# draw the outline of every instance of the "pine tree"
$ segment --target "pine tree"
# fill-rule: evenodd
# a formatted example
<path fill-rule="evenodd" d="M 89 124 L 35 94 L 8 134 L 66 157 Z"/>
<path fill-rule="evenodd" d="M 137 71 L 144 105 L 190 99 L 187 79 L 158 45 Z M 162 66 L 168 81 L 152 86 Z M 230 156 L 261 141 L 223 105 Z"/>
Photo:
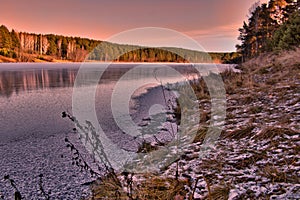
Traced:
<path fill-rule="evenodd" d="M 0 48 L 4 48 L 10 50 L 12 47 L 12 40 L 9 30 L 3 25 L 1 25 L 0 28 Z"/>
<path fill-rule="evenodd" d="M 249 16 L 248 23 L 244 21 L 243 27 L 239 29 L 240 34 L 238 39 L 241 40 L 242 44 L 236 46 L 238 52 L 242 53 L 244 58 L 250 58 L 254 56 L 259 55 L 261 52 L 270 51 L 274 49 L 286 49 L 299 44 L 299 34 L 300 36 L 299 27 L 299 0 L 270 0 L 268 4 L 264 4 L 260 5 L 256 2 L 249 10 Z"/>
<path fill-rule="evenodd" d="M 291 15 L 288 21 L 286 22 L 275 32 L 273 40 L 273 48 L 276 49 L 290 49 L 294 47 L 295 46 L 299 46 L 300 44 L 300 15 L 298 11 Z"/>
<path fill-rule="evenodd" d="M 12 48 L 15 49 L 19 49 L 20 47 L 20 41 L 18 35 L 17 31 L 16 33 L 14 29 L 12 29 L 11 33 L 10 33 L 12 41 Z"/>

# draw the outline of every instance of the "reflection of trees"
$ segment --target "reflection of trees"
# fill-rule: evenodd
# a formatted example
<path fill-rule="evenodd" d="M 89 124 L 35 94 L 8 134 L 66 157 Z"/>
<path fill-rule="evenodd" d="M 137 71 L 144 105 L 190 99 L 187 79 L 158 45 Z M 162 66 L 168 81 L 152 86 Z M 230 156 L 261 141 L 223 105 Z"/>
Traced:
<path fill-rule="evenodd" d="M 68 87 L 73 87 L 77 72 L 78 69 L 74 68 L 66 68 L 62 69 L 37 69 L 14 71 L 0 71 L 0 96 L 5 96 L 9 97 L 14 93 L 18 94 L 19 92 L 26 91 L 34 90 L 51 88 Z M 118 81 L 124 74 L 134 67 L 134 65 L 122 66 L 117 64 L 108 67 L 102 75 L 101 78 L 96 76 L 100 73 L 95 73 L 95 72 L 103 69 L 99 68 L 95 68 L 90 70 L 86 70 L 84 74 L 84 78 L 86 81 L 83 85 L 89 84 L 89 80 L 100 79 L 101 84 Z M 143 77 L 154 77 L 153 68 L 146 66 L 135 71 L 135 73 L 130 75 L 127 79 L 140 79 Z M 191 65 L 179 66 L 174 65 L 173 68 L 177 70 L 181 74 L 186 76 L 187 74 L 196 73 L 194 68 Z M 169 71 L 164 69 L 161 69 L 157 72 L 160 77 L 170 77 L 174 76 Z"/>
<path fill-rule="evenodd" d="M 53 88 L 62 87 L 72 87 L 74 83 L 76 76 L 76 69 L 57 69 L 53 70 L 47 69 L 38 69 L 40 70 L 20 71 L 4 71 L 0 72 L 0 95 L 9 97 L 14 93 L 18 94 L 19 92 L 26 91 L 41 89 Z"/>

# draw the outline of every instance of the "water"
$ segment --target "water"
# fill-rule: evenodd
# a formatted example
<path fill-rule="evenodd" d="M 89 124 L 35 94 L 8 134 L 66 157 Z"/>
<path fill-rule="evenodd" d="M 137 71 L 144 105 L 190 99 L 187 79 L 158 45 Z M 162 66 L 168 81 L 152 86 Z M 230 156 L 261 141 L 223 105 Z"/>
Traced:
<path fill-rule="evenodd" d="M 44 174 L 44 187 L 47 191 L 51 190 L 51 196 L 55 199 L 79 199 L 89 194 L 88 186 L 81 185 L 91 180 L 88 174 L 79 172 L 79 169 L 71 165 L 71 153 L 65 146 L 64 139 L 67 135 L 85 155 L 85 150 L 72 132 L 73 124 L 69 121 L 61 118 L 62 111 L 72 112 L 72 101 L 74 86 L 80 63 L 73 64 L 0 64 L 0 151 L 1 155 L 0 162 L 0 194 L 4 195 L 5 199 L 13 199 L 13 188 L 1 178 L 8 174 L 16 181 L 17 186 L 26 199 L 42 199 L 38 183 L 38 174 Z M 151 87 L 159 85 L 161 80 L 164 83 L 172 83 L 183 80 L 189 77 L 196 77 L 197 75 L 191 66 L 187 64 L 173 64 L 172 67 L 176 68 L 183 75 L 179 76 L 173 71 L 157 65 L 149 64 L 132 71 L 139 64 L 114 64 L 105 70 L 105 64 L 89 64 L 84 74 L 80 76 L 82 81 L 77 82 L 77 90 L 88 91 L 93 87 L 92 80 L 97 79 L 97 84 L 94 101 L 96 114 L 103 130 L 119 145 L 126 149 L 131 147 L 135 148 L 137 144 L 131 144 L 127 142 L 131 137 L 120 136 L 120 130 L 114 119 L 111 109 L 112 95 L 116 96 L 117 102 L 123 102 L 124 92 L 129 91 L 130 86 L 134 85 L 136 89 L 130 96 L 135 97 L 146 91 L 144 87 Z M 129 102 L 125 102 L 129 107 L 129 111 L 132 115 L 134 122 L 138 123 L 142 115 L 138 115 L 135 105 L 135 101 L 131 99 Z M 161 93 L 157 98 L 151 97 L 152 104 L 161 104 L 163 98 Z M 99 82 L 97 75 L 103 73 Z M 118 91 L 114 88 L 118 86 Z"/>

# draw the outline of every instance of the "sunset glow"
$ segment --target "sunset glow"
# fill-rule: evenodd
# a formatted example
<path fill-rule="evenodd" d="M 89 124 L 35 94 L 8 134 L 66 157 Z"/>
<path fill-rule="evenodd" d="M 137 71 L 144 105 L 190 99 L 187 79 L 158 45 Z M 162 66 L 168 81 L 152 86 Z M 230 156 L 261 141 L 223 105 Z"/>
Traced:
<path fill-rule="evenodd" d="M 52 33 L 61 35 L 76 36 L 104 40 L 120 32 L 135 28 L 146 27 L 159 27 L 172 29 L 178 31 L 191 37 L 201 45 L 208 51 L 235 51 L 235 46 L 238 42 L 238 29 L 246 18 L 246 13 L 255 0 L 221 0 L 199 1 L 190 0 L 186 1 L 175 0 L 159 1 L 155 0 L 150 2 L 134 0 L 130 1 L 112 0 L 114 1 L 98 1 L 94 0 L 84 1 L 80 0 L 48 1 L 40 1 L 36 0 L 22 1 L 13 0 L 1 2 L 2 8 L 0 14 L 0 24 L 4 24 L 10 29 L 14 28 L 18 31 L 22 31 L 40 33 Z"/>

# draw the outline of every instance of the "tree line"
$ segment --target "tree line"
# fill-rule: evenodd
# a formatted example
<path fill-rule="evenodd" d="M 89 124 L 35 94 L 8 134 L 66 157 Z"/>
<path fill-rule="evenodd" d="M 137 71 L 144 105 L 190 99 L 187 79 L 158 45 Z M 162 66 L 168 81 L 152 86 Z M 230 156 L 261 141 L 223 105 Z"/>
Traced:
<path fill-rule="evenodd" d="M 300 0 L 269 0 L 269 3 L 260 4 L 258 0 L 249 10 L 248 22 L 243 21 L 243 26 L 239 30 L 240 34 L 238 39 L 241 41 L 241 45 L 237 45 L 237 51 L 242 54 L 243 58 L 246 59 L 251 58 L 260 54 L 261 53 L 270 51 L 279 50 L 290 49 L 300 45 Z"/>
<path fill-rule="evenodd" d="M 133 45 L 129 45 L 117 44 L 108 42 L 77 37 L 68 37 L 59 35 L 49 34 L 44 35 L 22 32 L 18 32 L 13 29 L 10 32 L 3 24 L 0 28 L 0 55 L 16 59 L 19 61 L 27 61 L 25 56 L 38 55 L 41 60 L 43 55 L 52 57 L 56 59 L 75 61 L 82 61 L 86 59 L 96 61 L 108 61 L 131 62 L 205 62 L 203 63 L 212 62 L 230 63 L 239 56 L 236 52 L 225 53 L 209 53 L 185 49 L 168 47 L 159 48 L 149 47 L 144 47 Z"/>
<path fill-rule="evenodd" d="M 23 61 L 21 56 L 34 54 L 43 55 L 47 55 L 57 59 L 63 59 L 75 61 L 82 61 L 88 53 L 90 51 L 98 45 L 100 44 L 100 41 L 93 40 L 85 38 L 75 37 L 68 37 L 59 35 L 49 34 L 44 35 L 40 34 L 29 33 L 23 32 L 16 32 L 13 28 L 10 32 L 5 25 L 0 25 L 0 55 L 13 58 L 22 59 L 18 61 Z"/>
<path fill-rule="evenodd" d="M 170 47 L 162 47 L 158 48 L 152 47 L 145 47 L 130 45 L 124 45 L 107 43 L 103 43 L 96 47 L 89 55 L 89 60 L 100 60 L 105 61 L 110 60 L 124 62 L 176 62 L 183 63 L 187 62 L 204 63 L 216 62 L 225 63 L 229 63 L 233 61 L 239 55 L 235 52 L 221 53 L 215 53 L 209 52 L 209 53 L 198 51 L 180 48 Z"/>

